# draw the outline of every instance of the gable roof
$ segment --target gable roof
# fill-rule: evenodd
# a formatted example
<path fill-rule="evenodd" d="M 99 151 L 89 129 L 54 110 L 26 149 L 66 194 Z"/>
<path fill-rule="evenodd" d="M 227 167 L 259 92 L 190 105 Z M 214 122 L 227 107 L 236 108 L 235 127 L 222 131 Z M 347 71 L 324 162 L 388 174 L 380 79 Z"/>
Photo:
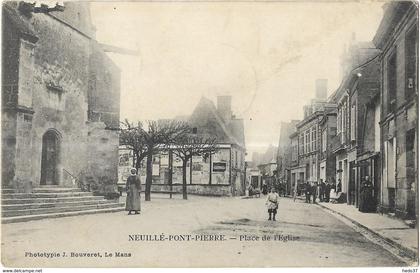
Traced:
<path fill-rule="evenodd" d="M 198 128 L 198 134 L 209 137 L 215 137 L 219 143 L 229 143 L 236 144 L 242 147 L 245 147 L 243 119 L 232 119 L 226 122 L 225 123 L 219 114 L 213 102 L 205 97 L 201 97 L 199 102 L 193 111 L 188 121 L 194 127 Z"/>

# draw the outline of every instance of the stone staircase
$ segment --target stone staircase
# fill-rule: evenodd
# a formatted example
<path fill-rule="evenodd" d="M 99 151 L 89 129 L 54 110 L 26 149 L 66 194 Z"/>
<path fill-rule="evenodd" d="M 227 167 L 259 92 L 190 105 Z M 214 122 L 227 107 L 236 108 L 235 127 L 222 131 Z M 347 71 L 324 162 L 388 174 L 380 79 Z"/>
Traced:
<path fill-rule="evenodd" d="M 16 193 L 11 189 L 2 189 L 2 199 L 1 203 L 2 213 L 2 223 L 8 223 L 21 222 L 41 219 L 90 214 L 116 212 L 124 210 L 124 205 L 115 200 L 107 200 L 102 196 L 95 196 L 89 192 L 83 192 L 77 188 L 35 188 L 32 193 Z"/>

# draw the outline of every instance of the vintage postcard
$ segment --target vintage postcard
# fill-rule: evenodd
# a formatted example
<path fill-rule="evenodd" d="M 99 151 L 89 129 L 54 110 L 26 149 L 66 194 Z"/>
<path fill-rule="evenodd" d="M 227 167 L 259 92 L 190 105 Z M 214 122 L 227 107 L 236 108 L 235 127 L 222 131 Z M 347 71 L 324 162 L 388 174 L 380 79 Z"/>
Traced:
<path fill-rule="evenodd" d="M 418 1 L 60 1 L 2 1 L 1 192 L 1 260 L 3 268 L 80 268 L 275 267 L 402 267 L 404 272 L 416 272 L 418 264 L 419 170 L 418 153 L 418 59 Z"/>

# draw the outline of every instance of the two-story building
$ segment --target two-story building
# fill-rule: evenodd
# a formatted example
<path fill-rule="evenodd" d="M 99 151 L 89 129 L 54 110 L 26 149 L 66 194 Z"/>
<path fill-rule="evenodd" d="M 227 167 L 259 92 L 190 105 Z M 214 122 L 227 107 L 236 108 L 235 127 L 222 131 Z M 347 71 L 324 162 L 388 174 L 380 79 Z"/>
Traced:
<path fill-rule="evenodd" d="M 374 96 L 378 89 L 378 64 L 377 57 L 379 51 L 370 43 L 363 42 L 350 45 L 348 54 L 352 57 L 348 61 L 345 75 L 338 89 L 330 96 L 329 101 L 337 104 L 337 134 L 332 140 L 332 151 L 335 155 L 336 161 L 336 187 L 346 194 L 347 204 L 358 205 L 360 175 L 358 172 L 357 156 L 361 153 L 360 149 L 363 131 L 362 128 L 362 121 L 366 113 L 365 104 Z"/>

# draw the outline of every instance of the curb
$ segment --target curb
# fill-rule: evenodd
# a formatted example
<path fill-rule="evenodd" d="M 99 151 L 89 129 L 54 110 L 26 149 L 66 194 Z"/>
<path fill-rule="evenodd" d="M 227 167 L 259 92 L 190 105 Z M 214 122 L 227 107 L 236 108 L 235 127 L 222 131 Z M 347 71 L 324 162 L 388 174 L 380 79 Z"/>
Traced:
<path fill-rule="evenodd" d="M 343 214 L 325 206 L 319 203 L 317 203 L 318 206 L 323 209 L 331 212 L 337 214 L 346 219 L 355 225 L 376 236 L 383 240 L 390 245 L 395 248 L 399 250 L 399 252 L 398 256 L 402 257 L 403 258 L 408 258 L 412 261 L 416 263 L 418 262 L 417 253 L 417 252 L 411 249 L 406 247 L 395 241 L 389 238 L 384 236 L 373 230 L 360 223 L 349 217 Z"/>

